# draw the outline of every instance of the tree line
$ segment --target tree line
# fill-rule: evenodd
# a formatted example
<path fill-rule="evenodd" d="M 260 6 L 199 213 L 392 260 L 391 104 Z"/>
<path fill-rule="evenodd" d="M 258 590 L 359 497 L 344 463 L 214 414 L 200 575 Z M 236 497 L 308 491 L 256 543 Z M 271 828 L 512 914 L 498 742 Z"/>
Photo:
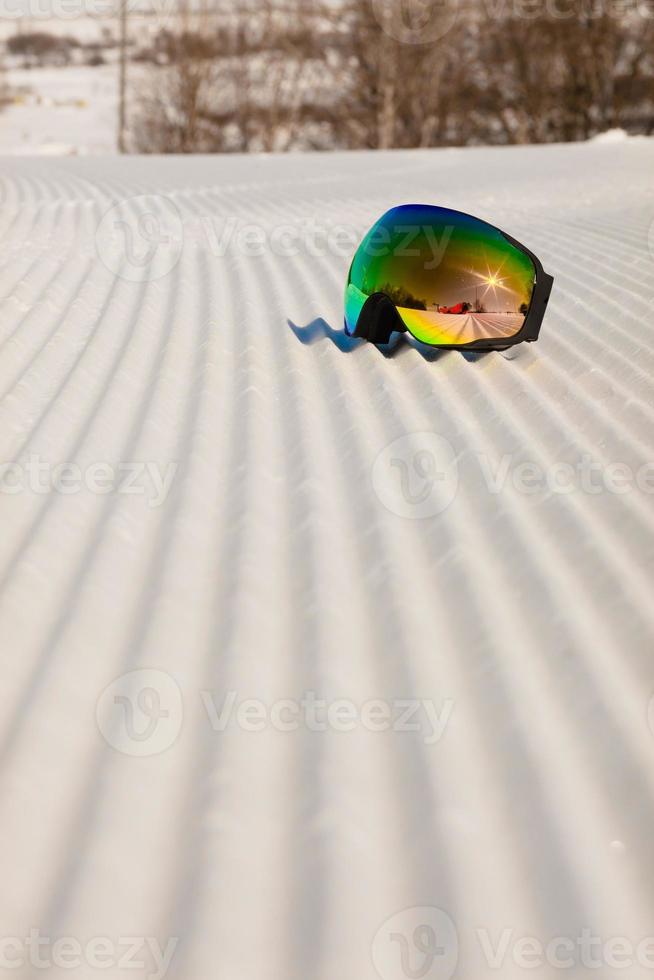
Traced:
<path fill-rule="evenodd" d="M 654 6 L 647 0 L 565 0 L 444 0 L 431 20 L 425 19 L 430 0 L 304 0 L 259 0 L 241 6 L 223 19 L 207 8 L 177 17 L 175 26 L 162 29 L 150 47 L 135 47 L 132 56 L 139 70 L 130 69 L 128 91 L 129 149 L 140 152 L 229 152 L 389 148 L 528 143 L 581 140 L 617 126 L 633 133 L 654 133 Z"/>

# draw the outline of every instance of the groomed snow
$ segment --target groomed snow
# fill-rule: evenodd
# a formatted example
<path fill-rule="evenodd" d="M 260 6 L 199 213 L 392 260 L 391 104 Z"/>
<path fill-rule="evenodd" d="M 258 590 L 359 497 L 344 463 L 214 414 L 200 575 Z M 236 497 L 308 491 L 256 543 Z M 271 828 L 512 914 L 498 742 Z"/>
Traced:
<path fill-rule="evenodd" d="M 425 965 L 413 929 L 432 921 L 442 945 L 427 980 L 613 975 L 611 967 L 525 970 L 515 946 L 521 937 L 622 937 L 635 944 L 652 934 L 654 743 L 647 710 L 654 687 L 652 594 L 654 415 L 654 141 L 641 139 L 548 147 L 272 157 L 3 160 L 0 214 L 0 460 L 22 464 L 5 473 L 0 538 L 2 669 L 0 688 L 0 935 L 76 938 L 141 936 L 180 940 L 168 976 L 180 980 L 400 980 Z M 404 201 L 440 204 L 485 216 L 534 250 L 556 282 L 540 341 L 515 358 L 428 353 L 402 340 L 391 354 L 343 337 L 340 326 L 349 247 L 306 228 L 345 225 L 362 233 L 379 214 Z M 376 731 L 358 715 L 351 730 L 280 730 L 306 693 L 359 708 L 370 699 L 428 701 L 445 725 L 441 738 L 421 708 L 418 731 Z M 174 479 L 160 507 L 150 493 L 62 492 L 44 493 L 25 485 L 28 459 L 52 466 L 145 463 Z M 254 731 L 231 716 L 222 732 L 216 716 L 231 691 L 237 703 L 256 698 Z M 105 970 L 52 968 L 48 977 L 146 977 L 112 960 Z M 561 494 L 553 481 L 577 473 L 592 459 L 594 483 Z M 492 969 L 479 929 L 496 948 L 511 929 L 500 969 Z M 547 478 L 527 493 L 516 472 L 522 462 L 541 474 Z M 433 492 L 422 495 L 432 459 L 447 470 Z M 652 972 L 638 960 L 624 975 L 640 980 Z M 442 913 L 394 913 L 428 905 Z"/>

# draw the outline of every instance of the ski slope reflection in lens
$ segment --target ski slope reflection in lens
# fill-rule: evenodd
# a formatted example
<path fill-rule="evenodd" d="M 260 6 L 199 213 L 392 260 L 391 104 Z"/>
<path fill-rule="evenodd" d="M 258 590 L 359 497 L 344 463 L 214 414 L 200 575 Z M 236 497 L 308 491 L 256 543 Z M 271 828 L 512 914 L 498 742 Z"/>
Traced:
<path fill-rule="evenodd" d="M 390 298 L 407 328 L 416 339 L 431 345 L 466 344 L 477 340 L 514 337 L 522 327 L 529 309 L 537 272 L 530 257 L 509 242 L 499 230 L 471 216 L 456 211 L 432 206 L 407 205 L 394 208 L 382 217 L 365 237 L 353 260 L 345 300 L 347 330 L 353 334 L 362 307 L 371 294 L 382 292 Z"/>

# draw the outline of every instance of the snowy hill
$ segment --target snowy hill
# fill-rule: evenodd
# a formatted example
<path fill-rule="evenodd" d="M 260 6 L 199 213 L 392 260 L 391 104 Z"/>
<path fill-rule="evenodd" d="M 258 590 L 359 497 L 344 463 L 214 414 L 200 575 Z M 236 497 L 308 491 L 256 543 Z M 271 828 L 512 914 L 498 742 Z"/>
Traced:
<path fill-rule="evenodd" d="M 3 160 L 0 213 L 0 427 L 2 480 L 0 749 L 4 772 L 0 808 L 0 923 L 19 957 L 31 928 L 81 944 L 79 969 L 53 965 L 49 977 L 95 977 L 89 942 L 107 937 L 105 978 L 163 975 L 152 965 L 129 971 L 116 951 L 124 937 L 141 937 L 143 950 L 173 950 L 168 977 L 255 980 L 399 980 L 432 956 L 428 980 L 524 977 L 517 940 L 619 936 L 636 945 L 651 934 L 653 768 L 652 562 L 654 557 L 654 140 L 632 139 L 569 146 L 273 157 Z M 354 237 L 390 206 L 405 201 L 444 204 L 486 217 L 535 250 L 556 282 L 540 341 L 513 358 L 429 352 L 404 341 L 386 353 L 342 335 L 342 294 Z M 631 980 L 651 973 L 632 950 Z M 489 961 L 509 929 L 500 973 Z M 532 976 L 554 976 L 548 962 Z"/>

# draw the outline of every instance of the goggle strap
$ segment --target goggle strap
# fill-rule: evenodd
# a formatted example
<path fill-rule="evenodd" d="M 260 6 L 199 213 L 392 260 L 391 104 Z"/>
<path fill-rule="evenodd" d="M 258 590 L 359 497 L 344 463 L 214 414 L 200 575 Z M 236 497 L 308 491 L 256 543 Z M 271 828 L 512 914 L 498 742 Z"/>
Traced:
<path fill-rule="evenodd" d="M 395 306 L 387 295 L 381 291 L 370 295 L 361 310 L 358 320 L 354 336 L 363 338 L 374 344 L 384 344 L 389 343 L 392 332 L 406 332 L 406 327 Z"/>

